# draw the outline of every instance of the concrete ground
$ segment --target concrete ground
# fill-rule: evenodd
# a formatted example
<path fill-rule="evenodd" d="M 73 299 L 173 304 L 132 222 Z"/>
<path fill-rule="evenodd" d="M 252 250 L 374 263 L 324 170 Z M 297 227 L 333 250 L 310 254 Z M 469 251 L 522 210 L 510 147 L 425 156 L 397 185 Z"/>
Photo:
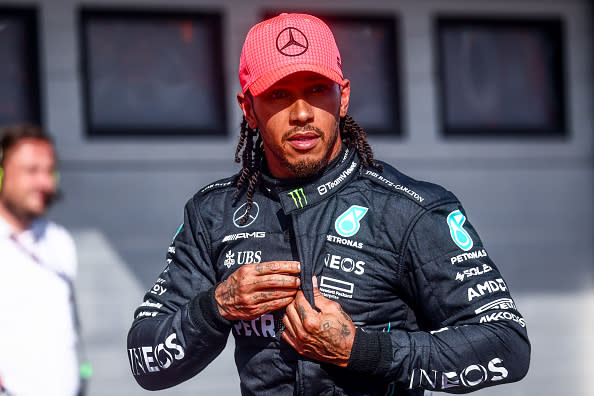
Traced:
<path fill-rule="evenodd" d="M 83 335 L 89 359 L 94 368 L 94 374 L 89 386 L 89 396 L 129 396 L 150 394 L 135 383 L 129 367 L 126 351 L 126 336 L 133 317 L 133 311 L 142 300 L 144 291 L 138 280 L 133 275 L 126 264 L 102 233 L 93 229 L 73 230 L 79 254 L 78 296 L 83 326 Z M 526 378 L 519 383 L 499 386 L 479 391 L 474 394 L 485 396 L 505 395 L 510 396 L 557 396 L 561 395 L 582 396 L 593 396 L 594 392 L 589 380 L 594 370 L 594 290 L 572 293 L 539 293 L 515 294 L 514 298 L 527 323 L 532 346 L 532 359 L 530 371 Z M 158 392 L 159 395 L 204 395 L 233 396 L 240 395 L 238 377 L 233 360 L 233 341 L 230 337 L 226 350 L 207 369 L 191 380 L 174 388 Z"/>

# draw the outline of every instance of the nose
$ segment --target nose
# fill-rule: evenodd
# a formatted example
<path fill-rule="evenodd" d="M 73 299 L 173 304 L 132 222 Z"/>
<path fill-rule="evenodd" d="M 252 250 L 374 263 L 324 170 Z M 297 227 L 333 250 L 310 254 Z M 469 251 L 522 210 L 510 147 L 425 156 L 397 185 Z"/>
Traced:
<path fill-rule="evenodd" d="M 299 98 L 293 103 L 290 114 L 290 120 L 291 124 L 304 125 L 313 121 L 314 115 L 312 107 L 305 99 Z"/>
<path fill-rule="evenodd" d="M 54 171 L 44 171 L 39 173 L 38 184 L 41 190 L 48 193 L 54 193 L 57 188 L 57 173 Z"/>

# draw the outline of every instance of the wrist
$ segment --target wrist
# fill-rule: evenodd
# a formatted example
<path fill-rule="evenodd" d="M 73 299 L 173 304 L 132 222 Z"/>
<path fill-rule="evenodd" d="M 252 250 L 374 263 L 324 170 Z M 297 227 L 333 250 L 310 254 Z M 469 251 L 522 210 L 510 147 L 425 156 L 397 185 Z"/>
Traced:
<path fill-rule="evenodd" d="M 379 332 L 368 332 L 361 328 L 357 327 L 347 367 L 350 370 L 371 375 L 381 375 L 388 371 L 391 362 L 392 348 L 391 338 L 389 333 Z"/>
<path fill-rule="evenodd" d="M 225 304 L 225 301 L 229 299 L 229 293 L 225 290 L 226 286 L 224 282 L 217 284 L 214 290 L 213 295 L 214 302 L 216 306 L 218 314 L 223 318 L 227 320 L 235 320 L 231 316 L 231 314 Z"/>
<path fill-rule="evenodd" d="M 199 294 L 191 301 L 190 305 L 189 314 L 192 321 L 196 324 L 205 322 L 210 327 L 219 331 L 223 331 L 231 326 L 231 322 L 221 315 L 220 311 L 218 309 L 214 294 L 215 288 L 212 288 Z"/>

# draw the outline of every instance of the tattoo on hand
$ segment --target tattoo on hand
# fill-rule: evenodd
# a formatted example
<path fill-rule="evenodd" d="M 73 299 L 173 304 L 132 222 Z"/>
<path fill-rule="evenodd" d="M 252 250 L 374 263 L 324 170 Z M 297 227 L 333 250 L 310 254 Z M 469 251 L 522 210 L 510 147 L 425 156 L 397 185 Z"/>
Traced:
<path fill-rule="evenodd" d="M 305 308 L 303 306 L 299 305 L 296 306 L 299 315 L 302 321 L 304 321 L 306 317 L 306 315 Z"/>
<path fill-rule="evenodd" d="M 351 320 L 351 319 L 342 308 L 341 306 L 339 309 L 340 312 L 347 322 L 350 322 Z"/>
<path fill-rule="evenodd" d="M 347 335 L 348 337 L 351 333 L 350 329 L 349 328 L 346 324 L 342 323 L 340 323 L 342 329 L 341 330 L 341 334 L 346 337 Z"/>

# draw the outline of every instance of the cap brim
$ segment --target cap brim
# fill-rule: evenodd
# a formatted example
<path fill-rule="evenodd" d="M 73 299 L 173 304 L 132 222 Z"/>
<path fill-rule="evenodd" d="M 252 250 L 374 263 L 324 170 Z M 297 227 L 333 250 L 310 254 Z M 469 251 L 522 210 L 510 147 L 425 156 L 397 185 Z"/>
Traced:
<path fill-rule="evenodd" d="M 309 71 L 319 74 L 333 81 L 342 86 L 344 78 L 340 74 L 333 70 L 316 65 L 308 64 L 292 64 L 274 70 L 263 75 L 246 88 L 246 91 L 249 90 L 251 94 L 255 96 L 259 95 L 268 89 L 278 81 L 290 75 L 298 72 Z"/>

